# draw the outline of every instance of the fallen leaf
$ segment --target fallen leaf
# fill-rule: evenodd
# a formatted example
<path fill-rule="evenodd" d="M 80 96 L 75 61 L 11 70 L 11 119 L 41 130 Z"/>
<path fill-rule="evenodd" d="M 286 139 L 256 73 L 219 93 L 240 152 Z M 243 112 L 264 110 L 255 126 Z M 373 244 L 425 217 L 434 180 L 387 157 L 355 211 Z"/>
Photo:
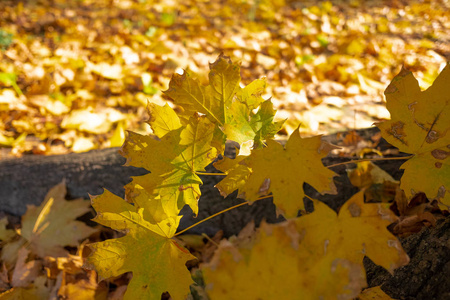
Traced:
<path fill-rule="evenodd" d="M 63 248 L 66 246 L 78 246 L 79 241 L 87 237 L 96 231 L 96 229 L 89 227 L 82 222 L 74 220 L 78 217 L 90 211 L 89 201 L 81 199 L 66 201 L 64 198 L 66 194 L 66 188 L 64 182 L 50 189 L 40 207 L 29 206 L 26 213 L 22 216 L 22 227 L 20 235 L 27 241 L 32 252 L 42 258 L 46 256 L 65 256 L 68 252 Z"/>
<path fill-rule="evenodd" d="M 41 271 L 42 265 L 40 261 L 36 260 L 27 261 L 30 251 L 23 247 L 19 251 L 17 261 L 12 275 L 11 282 L 12 287 L 27 287 L 37 278 Z"/>
<path fill-rule="evenodd" d="M 321 202 L 314 200 L 315 212 L 275 225 L 263 224 L 257 235 L 238 246 L 227 240 L 222 241 L 211 262 L 202 266 L 204 276 L 209 296 L 214 299 L 354 299 L 366 285 L 366 280 L 363 259 L 366 255 L 376 263 L 386 268 L 392 273 L 395 268 L 408 264 L 409 258 L 401 247 L 400 243 L 386 228 L 390 223 L 393 216 L 385 204 L 364 204 L 363 192 L 359 192 L 347 201 L 338 214 Z"/>
<path fill-rule="evenodd" d="M 245 299 L 251 300 L 262 299 L 305 299 L 299 285 L 302 276 L 297 265 L 297 253 L 293 247 L 291 238 L 282 227 L 270 228 L 271 233 L 267 233 L 263 225 L 259 235 L 249 248 L 237 248 L 227 240 L 222 240 L 210 263 L 202 266 L 202 270 L 208 295 L 212 299 L 228 299 L 232 300 Z"/>
<path fill-rule="evenodd" d="M 387 107 L 391 114 L 391 120 L 383 122 L 377 125 L 386 140 L 403 152 L 413 154 L 413 157 L 406 161 L 400 168 L 405 170 L 401 180 L 401 186 L 408 198 L 421 191 L 425 193 L 429 198 L 437 199 L 450 206 L 450 136 L 449 132 L 450 128 L 449 118 L 450 114 L 450 64 L 446 65 L 431 87 L 424 91 L 421 91 L 418 83 L 411 72 L 404 69 L 395 77 L 385 91 L 387 102 Z"/>
<path fill-rule="evenodd" d="M 385 181 L 396 182 L 387 172 L 380 168 L 376 165 L 369 161 L 361 162 L 356 163 L 356 168 L 352 169 L 348 169 L 347 172 L 350 182 L 355 186 L 361 189 L 369 186 L 375 184 L 383 184 Z"/>
<path fill-rule="evenodd" d="M 23 287 L 13 288 L 0 295 L 0 300 L 24 300 L 22 299 L 31 300 L 36 300 L 49 299 L 50 295 L 51 288 L 46 285 L 47 279 L 45 276 L 41 276 L 36 279 L 32 285 L 26 288 Z"/>

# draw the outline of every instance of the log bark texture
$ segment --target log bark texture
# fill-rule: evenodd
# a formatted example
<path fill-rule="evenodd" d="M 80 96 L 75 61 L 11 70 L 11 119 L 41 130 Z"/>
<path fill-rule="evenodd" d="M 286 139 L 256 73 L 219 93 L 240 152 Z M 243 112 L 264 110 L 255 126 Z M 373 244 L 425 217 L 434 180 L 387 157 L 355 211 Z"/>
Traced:
<path fill-rule="evenodd" d="M 448 217 L 439 221 L 436 227 L 424 228 L 418 233 L 405 238 L 399 239 L 404 249 L 410 257 L 410 263 L 403 267 L 396 269 L 392 275 L 383 268 L 374 264 L 368 257 L 364 258 L 364 265 L 366 269 L 367 281 L 370 287 L 381 285 L 382 290 L 394 299 L 415 300 L 424 300 L 428 299 L 443 300 L 450 299 L 450 218 Z"/>
<path fill-rule="evenodd" d="M 131 181 L 130 177 L 148 173 L 146 170 L 132 167 L 124 167 L 125 159 L 118 154 L 118 148 L 110 148 L 112 149 L 95 150 L 85 153 L 76 153 L 65 155 L 43 156 L 35 155 L 25 156 L 21 158 L 0 160 L 0 210 L 6 213 L 18 216 L 23 215 L 26 211 L 26 205 L 40 205 L 49 189 L 64 180 L 67 183 L 68 199 L 82 198 L 89 199 L 89 194 L 94 195 L 101 194 L 105 188 L 120 196 L 124 195 L 123 186 Z"/>

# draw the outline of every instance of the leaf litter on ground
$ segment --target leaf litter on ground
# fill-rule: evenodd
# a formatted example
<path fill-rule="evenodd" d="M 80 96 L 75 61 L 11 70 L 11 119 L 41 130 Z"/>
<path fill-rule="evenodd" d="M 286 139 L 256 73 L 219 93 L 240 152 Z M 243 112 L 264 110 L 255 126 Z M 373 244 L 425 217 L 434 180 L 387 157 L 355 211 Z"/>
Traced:
<path fill-rule="evenodd" d="M 166 89 L 171 76 L 176 70 L 185 69 L 199 78 L 201 82 L 206 80 L 206 67 L 222 52 L 241 63 L 243 85 L 249 85 L 252 79 L 266 76 L 267 87 L 264 98 L 270 95 L 281 119 L 286 119 L 282 133 L 292 133 L 300 124 L 305 134 L 328 133 L 349 128 L 369 127 L 373 122 L 389 118 L 381 93 L 402 65 L 414 72 L 423 88 L 428 87 L 449 58 L 448 4 L 445 0 L 396 2 L 368 1 L 301 1 L 229 1 L 225 4 L 220 1 L 188 1 L 184 3 L 128 0 L 117 3 L 109 1 L 19 1 L 0 1 L 0 121 L 1 157 L 26 153 L 45 154 L 75 152 L 120 145 L 124 138 L 124 127 L 146 135 L 151 131 L 140 122 L 146 118 L 145 107 L 148 101 L 163 106 L 168 100 L 162 91 Z M 83 124 L 76 120 L 85 115 Z"/>

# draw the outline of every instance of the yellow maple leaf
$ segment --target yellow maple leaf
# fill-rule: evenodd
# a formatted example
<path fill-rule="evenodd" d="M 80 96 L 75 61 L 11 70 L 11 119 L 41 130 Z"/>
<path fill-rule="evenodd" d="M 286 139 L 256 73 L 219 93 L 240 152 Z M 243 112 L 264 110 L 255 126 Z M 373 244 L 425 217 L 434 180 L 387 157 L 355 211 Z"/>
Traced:
<path fill-rule="evenodd" d="M 232 98 L 239 86 L 240 78 L 240 71 L 239 64 L 231 62 L 230 58 L 221 54 L 216 61 L 210 65 L 211 72 L 209 74 L 209 79 L 210 85 L 204 86 L 197 80 L 191 78 L 189 73 L 185 72 L 181 75 L 175 73 L 170 81 L 168 90 L 163 93 L 173 99 L 176 104 L 182 106 L 185 110 L 184 114 L 189 117 L 196 112 L 204 113 L 212 122 L 223 126 L 227 119 L 227 109 L 231 104 Z"/>
<path fill-rule="evenodd" d="M 66 188 L 64 183 L 60 183 L 51 189 L 40 206 L 29 206 L 26 213 L 22 217 L 22 227 L 20 231 L 21 238 L 7 244 L 2 250 L 2 259 L 6 259 L 11 264 L 14 260 L 11 258 L 16 257 L 16 252 L 23 244 L 28 243 L 31 251 L 40 257 L 51 256 L 64 256 L 69 253 L 63 248 L 66 246 L 77 246 L 81 240 L 96 232 L 96 230 L 79 221 L 74 220 L 78 217 L 90 211 L 90 206 L 88 201 L 81 199 L 66 201 L 64 198 L 66 194 Z"/>
<path fill-rule="evenodd" d="M 181 123 L 180 120 L 173 109 L 166 103 L 164 106 L 160 106 L 153 103 L 149 103 L 148 108 L 150 119 L 148 122 L 156 136 L 162 138 L 166 134 L 181 127 Z"/>
<path fill-rule="evenodd" d="M 105 189 L 103 194 L 92 198 L 92 206 L 97 210 L 97 215 L 94 220 L 101 224 L 126 233 L 124 237 L 109 240 L 88 245 L 94 252 L 88 257 L 86 267 L 95 268 L 101 278 L 107 278 L 120 275 L 126 272 L 133 272 L 133 277 L 128 286 L 124 299 L 161 299 L 162 293 L 169 292 L 173 299 L 183 299 L 189 292 L 189 287 L 193 282 L 185 264 L 189 260 L 196 259 L 188 251 L 176 243 L 172 238 L 176 231 L 181 216 L 171 216 L 161 221 L 156 221 L 146 214 L 145 209 L 130 204 Z"/>
<path fill-rule="evenodd" d="M 314 200 L 314 212 L 296 219 L 296 227 L 301 236 L 301 242 L 298 255 L 302 258 L 301 268 L 305 270 L 312 269 L 315 274 L 308 277 L 314 284 L 327 286 L 335 281 L 334 270 L 339 267 L 346 269 L 346 275 L 342 279 L 342 285 L 339 289 L 343 288 L 354 297 L 354 293 L 358 294 L 360 289 L 365 286 L 365 273 L 362 262 L 365 255 L 375 262 L 392 273 L 395 268 L 405 265 L 409 262 L 409 258 L 402 248 L 400 242 L 386 229 L 396 218 L 388 208 L 389 204 L 380 203 L 372 204 L 364 204 L 364 189 L 350 198 L 340 209 L 338 215 L 324 203 Z M 364 280 L 364 285 L 359 285 L 361 277 Z M 329 294 L 329 290 L 322 292 Z"/>
<path fill-rule="evenodd" d="M 424 192 L 430 198 L 440 199 L 445 205 L 450 205 L 450 64 L 448 64 L 436 79 L 432 86 L 422 92 L 412 73 L 404 69 L 395 77 L 385 92 L 387 103 L 387 107 L 391 114 L 391 120 L 378 124 L 383 137 L 401 151 L 415 155 L 401 166 L 405 171 L 401 179 L 401 186 L 408 198 L 420 191 Z"/>
<path fill-rule="evenodd" d="M 220 163 L 215 166 L 229 174 L 220 182 L 216 186 L 222 194 L 228 194 L 239 188 L 240 195 L 250 202 L 257 200 L 261 196 L 273 193 L 274 203 L 280 211 L 287 217 L 296 217 L 299 210 L 304 208 L 303 197 L 304 199 L 303 183 L 307 182 L 320 192 L 336 193 L 336 188 L 331 178 L 336 174 L 322 165 L 321 160 L 334 146 L 322 141 L 320 136 L 308 138 L 301 138 L 298 128 L 290 137 L 284 149 L 281 144 L 273 140 L 267 140 L 267 148 L 254 149 L 247 159 L 239 158 L 231 169 L 227 171 Z"/>
<path fill-rule="evenodd" d="M 296 262 L 296 251 L 292 246 L 291 237 L 284 231 L 285 227 L 277 226 L 271 227 L 262 222 L 260 234 L 248 247 L 237 248 L 227 240 L 222 240 L 210 264 L 201 266 L 208 293 L 211 299 L 220 300 L 218 299 L 236 300 L 245 299 L 249 300 L 264 299 L 304 299 L 298 285 L 301 277 Z M 267 234 L 266 230 L 272 232 Z"/>
<path fill-rule="evenodd" d="M 376 263 L 391 271 L 395 268 L 406 264 L 409 259 L 401 247 L 399 242 L 386 228 L 390 223 L 389 218 L 393 216 L 384 204 L 364 204 L 363 192 L 359 192 L 346 202 L 338 214 L 319 201 L 314 201 L 315 209 L 313 213 L 276 225 L 263 224 L 259 233 L 253 241 L 237 248 L 228 241 L 223 241 L 210 263 L 202 267 L 205 279 L 211 299 L 351 299 L 357 296 L 366 284 L 363 260 L 365 254 Z"/>

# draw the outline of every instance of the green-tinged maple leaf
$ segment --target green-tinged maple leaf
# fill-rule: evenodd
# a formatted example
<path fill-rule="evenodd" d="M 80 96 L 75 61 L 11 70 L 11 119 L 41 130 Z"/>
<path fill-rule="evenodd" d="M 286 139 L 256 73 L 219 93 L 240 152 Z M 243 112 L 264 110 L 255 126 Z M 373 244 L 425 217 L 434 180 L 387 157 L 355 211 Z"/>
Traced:
<path fill-rule="evenodd" d="M 168 96 L 174 100 L 175 104 L 182 106 L 185 110 L 185 114 L 189 117 L 196 112 L 204 113 L 213 123 L 220 125 L 224 125 L 226 121 L 227 109 L 231 104 L 232 99 L 240 83 L 239 64 L 231 62 L 230 58 L 221 54 L 216 61 L 210 65 L 209 82 L 209 86 L 204 86 L 197 80 L 192 79 L 186 71 L 181 75 L 175 73 L 170 81 L 168 90 L 163 92 Z"/>
<path fill-rule="evenodd" d="M 185 148 L 179 145 L 180 139 L 179 135 L 182 130 L 181 128 L 171 132 L 162 137 L 161 140 L 157 140 L 153 137 L 148 135 L 143 135 L 129 131 L 122 147 L 118 152 L 127 159 L 125 165 L 143 168 L 150 171 L 156 171 L 160 174 L 167 173 L 173 169 L 171 163 Z"/>
<path fill-rule="evenodd" d="M 273 121 L 276 112 L 273 108 L 272 102 L 269 100 L 262 103 L 258 111 L 251 119 L 250 123 L 255 130 L 254 141 L 254 148 L 258 148 L 263 146 L 263 142 L 264 140 L 273 138 L 277 132 L 281 129 L 285 121 L 285 120 L 274 122 Z"/>
<path fill-rule="evenodd" d="M 199 185 L 203 184 L 196 172 L 201 171 L 215 159 L 218 151 L 210 146 L 215 132 L 215 126 L 206 117 L 192 116 L 187 124 L 181 128 L 168 132 L 158 141 L 149 137 L 130 132 L 122 148 L 122 155 L 127 158 L 127 164 L 137 167 L 142 167 L 150 171 L 150 174 L 134 177 L 132 182 L 126 186 L 128 193 L 137 194 L 143 189 L 154 199 L 159 198 L 167 214 L 176 216 L 185 204 L 189 205 L 196 215 L 198 211 L 198 200 L 201 194 Z"/>
<path fill-rule="evenodd" d="M 285 148 L 275 140 L 267 140 L 267 148 L 254 149 L 249 157 L 236 162 L 233 169 L 229 170 L 227 177 L 216 185 L 222 194 L 228 194 L 237 188 L 242 196 L 250 202 L 257 200 L 261 196 L 273 192 L 274 203 L 281 212 L 287 217 L 295 217 L 300 209 L 304 208 L 303 197 L 304 199 L 303 183 L 307 182 L 320 192 L 335 193 L 336 189 L 332 180 L 335 173 L 323 166 L 321 160 L 334 146 L 320 140 L 320 136 L 309 138 L 301 138 L 298 129 L 290 136 Z M 225 169 L 219 166 L 224 171 Z"/>
<path fill-rule="evenodd" d="M 101 224 L 126 233 L 124 237 L 109 240 L 88 245 L 93 251 L 87 260 L 87 266 L 95 268 L 101 278 L 107 278 L 120 275 L 126 272 L 132 272 L 133 277 L 128 286 L 124 299 L 161 299 L 162 293 L 169 292 L 173 299 L 184 299 L 189 292 L 189 286 L 193 283 L 190 274 L 185 265 L 188 260 L 196 259 L 188 251 L 176 243 L 172 238 L 176 231 L 181 216 L 170 216 L 166 219 L 159 221 L 154 219 L 146 212 L 146 208 L 131 205 L 119 197 L 105 190 L 103 194 L 92 198 L 92 205 L 98 213 L 94 220 Z"/>
<path fill-rule="evenodd" d="M 275 111 L 270 100 L 264 101 L 261 95 L 266 85 L 265 79 L 255 80 L 244 88 L 239 88 L 240 74 L 239 64 L 232 63 L 229 57 L 221 55 L 214 63 L 210 64 L 209 85 L 204 87 L 196 80 L 192 79 L 186 71 L 182 75 L 174 74 L 165 94 L 172 98 L 176 104 L 182 106 L 184 110 L 183 115 L 189 117 L 198 112 L 204 114 L 221 129 L 228 139 L 237 142 L 249 152 L 251 146 L 261 147 L 264 140 L 273 137 L 281 128 L 284 122 L 273 122 Z M 221 141 L 221 136 L 217 136 L 212 141 Z M 260 107 L 258 111 L 254 114 L 253 109 Z M 215 146 L 219 151 L 221 149 Z"/>
<path fill-rule="evenodd" d="M 276 112 L 273 108 L 272 102 L 268 100 L 262 103 L 257 113 L 253 114 L 246 104 L 237 101 L 233 103 L 230 108 L 230 113 L 233 117 L 224 126 L 224 133 L 226 134 L 227 138 L 240 144 L 240 145 L 253 140 L 253 145 L 256 149 L 262 147 L 264 139 L 273 138 L 276 133 L 280 130 L 284 122 L 284 121 L 274 123 L 273 120 Z M 244 151 L 243 147 L 241 145 L 241 153 Z M 244 149 L 249 153 L 251 149 Z"/>
<path fill-rule="evenodd" d="M 143 214 L 145 219 L 150 221 L 154 223 L 158 223 L 164 220 L 170 220 L 174 217 L 178 215 L 178 209 L 174 207 L 175 208 L 169 209 L 173 206 L 169 206 L 168 203 L 163 202 L 160 195 L 152 195 L 140 185 L 134 182 L 126 186 L 126 198 L 129 202 L 134 204 L 138 208 L 144 209 Z"/>
<path fill-rule="evenodd" d="M 236 149 L 236 157 L 237 158 L 233 159 L 226 157 L 214 163 L 214 167 L 218 170 L 223 172 L 228 175 L 215 186 L 219 191 L 222 196 L 225 197 L 234 191 L 240 189 L 246 184 L 247 180 L 251 173 L 251 169 L 245 164 L 245 160 L 249 157 L 244 155 L 240 155 L 239 149 Z M 243 198 L 243 195 L 238 195 L 238 196 Z"/>
<path fill-rule="evenodd" d="M 315 209 L 313 213 L 276 225 L 263 224 L 258 235 L 250 242 L 243 243 L 240 247 L 236 247 L 228 241 L 223 241 L 209 264 L 202 266 L 205 281 L 210 290 L 208 294 L 214 299 L 351 299 L 357 296 L 362 288 L 366 285 L 363 261 L 365 255 L 392 272 L 393 269 L 407 263 L 408 259 L 399 242 L 386 228 L 390 223 L 389 219 L 393 216 L 385 204 L 365 204 L 362 191 L 351 198 L 341 209 L 338 215 L 323 203 L 314 200 Z"/>
<path fill-rule="evenodd" d="M 2 249 L 1 258 L 10 266 L 14 263 L 17 257 L 17 252 L 24 244 L 28 244 L 31 251 L 39 257 L 52 256 L 64 256 L 69 253 L 63 248 L 66 246 L 77 246 L 80 240 L 84 239 L 96 231 L 96 230 L 75 219 L 80 216 L 90 211 L 90 207 L 89 202 L 82 199 L 67 201 L 64 198 L 66 194 L 66 188 L 63 182 L 50 190 L 47 194 L 43 203 L 39 206 L 29 206 L 26 213 L 22 217 L 22 226 L 19 238 L 6 244 Z"/>
<path fill-rule="evenodd" d="M 420 191 L 425 193 L 428 197 L 439 199 L 446 205 L 450 205 L 450 64 L 447 65 L 432 85 L 426 91 L 421 91 L 417 81 L 411 73 L 404 69 L 395 77 L 385 92 L 387 103 L 387 107 L 391 114 L 391 120 L 378 124 L 383 137 L 390 143 L 401 151 L 415 155 L 401 166 L 405 171 L 401 179 L 401 186 L 408 198 Z"/>
<path fill-rule="evenodd" d="M 267 83 L 265 78 L 261 78 L 253 81 L 242 89 L 238 89 L 236 95 L 240 102 L 245 103 L 251 111 L 256 108 L 265 100 L 261 96 L 264 91 L 266 87 Z"/>

